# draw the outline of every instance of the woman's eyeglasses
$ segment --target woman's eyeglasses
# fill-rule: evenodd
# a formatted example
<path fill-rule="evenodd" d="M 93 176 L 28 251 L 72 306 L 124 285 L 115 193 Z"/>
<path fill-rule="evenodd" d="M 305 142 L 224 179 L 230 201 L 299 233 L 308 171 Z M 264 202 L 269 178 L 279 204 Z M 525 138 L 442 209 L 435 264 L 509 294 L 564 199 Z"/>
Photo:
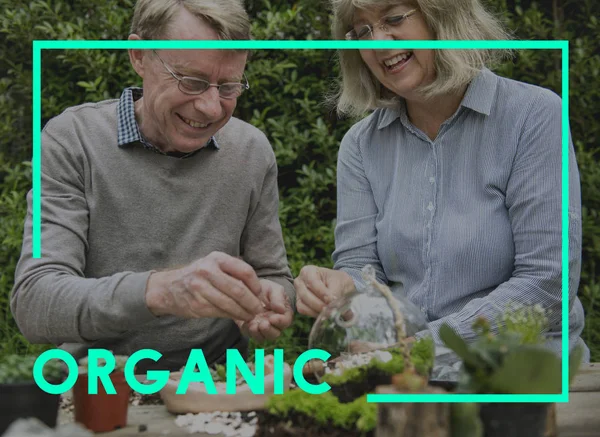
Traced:
<path fill-rule="evenodd" d="M 383 17 L 376 23 L 372 25 L 366 24 L 351 30 L 346 34 L 346 40 L 363 40 L 372 39 L 374 29 L 379 28 L 388 35 L 400 26 L 405 20 L 407 18 L 417 12 L 417 8 L 402 14 L 394 14 Z"/>

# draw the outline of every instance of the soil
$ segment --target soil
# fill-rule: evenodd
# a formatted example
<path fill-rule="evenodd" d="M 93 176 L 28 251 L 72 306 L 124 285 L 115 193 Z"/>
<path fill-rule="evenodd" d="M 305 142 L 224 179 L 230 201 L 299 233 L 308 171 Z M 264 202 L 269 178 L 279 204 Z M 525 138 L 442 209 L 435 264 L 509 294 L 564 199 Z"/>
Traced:
<path fill-rule="evenodd" d="M 365 433 L 355 430 L 350 430 L 332 425 L 332 424 L 325 426 L 315 423 L 315 420 L 301 413 L 293 412 L 285 419 L 270 414 L 264 411 L 258 411 L 258 425 L 254 437 L 303 437 L 307 436 L 314 437 L 374 437 L 375 430 Z"/>
<path fill-rule="evenodd" d="M 377 368 L 370 368 L 362 381 L 349 381 L 339 385 L 330 384 L 331 388 L 331 393 L 338 398 L 341 403 L 349 403 L 366 394 L 375 393 L 376 386 L 383 385 L 387 385 L 391 383 L 391 375 Z"/>

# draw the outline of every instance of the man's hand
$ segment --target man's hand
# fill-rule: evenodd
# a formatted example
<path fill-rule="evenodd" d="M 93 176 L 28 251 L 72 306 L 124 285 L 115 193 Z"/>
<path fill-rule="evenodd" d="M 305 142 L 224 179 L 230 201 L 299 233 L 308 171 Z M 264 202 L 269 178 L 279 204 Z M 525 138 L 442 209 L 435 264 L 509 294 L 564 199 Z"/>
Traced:
<path fill-rule="evenodd" d="M 264 306 L 264 311 L 256 316 L 251 321 L 235 320 L 243 335 L 250 337 L 259 342 L 276 339 L 284 329 L 290 326 L 293 320 L 293 310 L 282 285 L 262 278 L 260 282 L 262 289 L 260 296 Z"/>
<path fill-rule="evenodd" d="M 342 295 L 353 290 L 355 286 L 352 277 L 345 272 L 316 266 L 306 266 L 301 269 L 299 276 L 295 279 L 294 283 L 296 290 L 296 306 L 299 313 L 313 317 L 317 317 L 325 306 Z"/>
<path fill-rule="evenodd" d="M 260 297 L 263 292 L 263 287 L 252 267 L 244 261 L 221 252 L 214 252 L 180 269 L 151 274 L 146 288 L 146 302 L 150 311 L 157 316 L 170 315 L 187 318 L 204 317 L 220 317 L 246 321 L 252 321 L 256 315 L 263 313 L 265 309 Z"/>

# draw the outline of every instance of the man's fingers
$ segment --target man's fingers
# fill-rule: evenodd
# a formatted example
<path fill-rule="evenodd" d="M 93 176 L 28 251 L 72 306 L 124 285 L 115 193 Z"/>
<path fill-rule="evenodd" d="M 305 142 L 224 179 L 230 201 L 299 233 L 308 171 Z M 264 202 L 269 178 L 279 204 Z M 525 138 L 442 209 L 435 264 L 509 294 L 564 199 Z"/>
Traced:
<path fill-rule="evenodd" d="M 272 313 L 267 316 L 270 324 L 276 328 L 281 331 L 291 325 L 293 318 L 293 314 L 291 310 L 283 314 Z"/>
<path fill-rule="evenodd" d="M 217 253 L 215 256 L 216 261 L 222 271 L 242 282 L 255 296 L 259 296 L 261 292 L 262 288 L 260 281 L 253 268 L 241 259 L 222 253 Z"/>
<path fill-rule="evenodd" d="M 204 296 L 196 294 L 187 290 L 172 294 L 173 295 L 175 307 L 184 309 L 183 317 L 187 317 L 194 318 L 206 316 L 207 312 L 212 317 L 232 318 L 233 314 L 220 308 L 215 306 L 207 300 Z M 242 313 L 243 316 L 248 317 L 251 316 L 246 313 Z"/>
<path fill-rule="evenodd" d="M 255 315 L 260 313 L 265 310 L 263 304 L 260 300 L 251 290 L 247 288 L 243 282 L 222 272 L 216 272 L 200 271 L 200 276 L 205 276 L 212 286 L 216 290 L 233 301 L 235 306 L 241 307 L 250 314 Z M 225 307 L 220 307 L 224 309 Z"/>
<path fill-rule="evenodd" d="M 263 318 L 258 324 L 258 329 L 263 338 L 267 340 L 273 340 L 279 337 L 281 333 L 279 329 L 271 325 L 269 321 Z"/>
<path fill-rule="evenodd" d="M 228 317 L 234 319 L 247 321 L 251 320 L 255 316 L 237 303 L 238 302 L 213 286 L 210 282 L 202 278 L 196 278 L 191 284 L 191 289 L 196 291 L 198 293 L 210 304 Z"/>
<path fill-rule="evenodd" d="M 259 320 L 255 319 L 248 323 L 248 336 L 259 342 L 262 342 L 266 340 L 260 331 L 259 326 Z"/>
<path fill-rule="evenodd" d="M 267 294 L 269 306 L 270 310 L 283 314 L 289 309 L 291 309 L 287 296 L 284 291 L 283 287 L 278 284 L 270 284 L 270 288 L 267 290 Z"/>

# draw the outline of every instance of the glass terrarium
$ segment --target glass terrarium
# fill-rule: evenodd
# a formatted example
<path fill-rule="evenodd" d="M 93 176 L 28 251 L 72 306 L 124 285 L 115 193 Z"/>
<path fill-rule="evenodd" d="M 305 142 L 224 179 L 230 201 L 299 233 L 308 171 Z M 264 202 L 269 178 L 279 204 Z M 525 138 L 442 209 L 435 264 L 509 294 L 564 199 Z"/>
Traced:
<path fill-rule="evenodd" d="M 363 276 L 366 286 L 364 290 L 356 289 L 340 297 L 326 306 L 314 323 L 309 338 L 309 348 L 327 351 L 332 357 L 325 363 L 316 360 L 310 362 L 311 370 L 318 380 L 327 382 L 332 386 L 349 382 L 349 380 L 368 379 L 371 390 L 379 383 L 389 383 L 393 375 L 401 374 L 408 370 L 428 379 L 435 355 L 435 345 L 425 317 L 418 307 L 403 296 L 394 295 L 388 287 L 378 282 L 372 266 L 368 265 L 363 270 Z"/>

